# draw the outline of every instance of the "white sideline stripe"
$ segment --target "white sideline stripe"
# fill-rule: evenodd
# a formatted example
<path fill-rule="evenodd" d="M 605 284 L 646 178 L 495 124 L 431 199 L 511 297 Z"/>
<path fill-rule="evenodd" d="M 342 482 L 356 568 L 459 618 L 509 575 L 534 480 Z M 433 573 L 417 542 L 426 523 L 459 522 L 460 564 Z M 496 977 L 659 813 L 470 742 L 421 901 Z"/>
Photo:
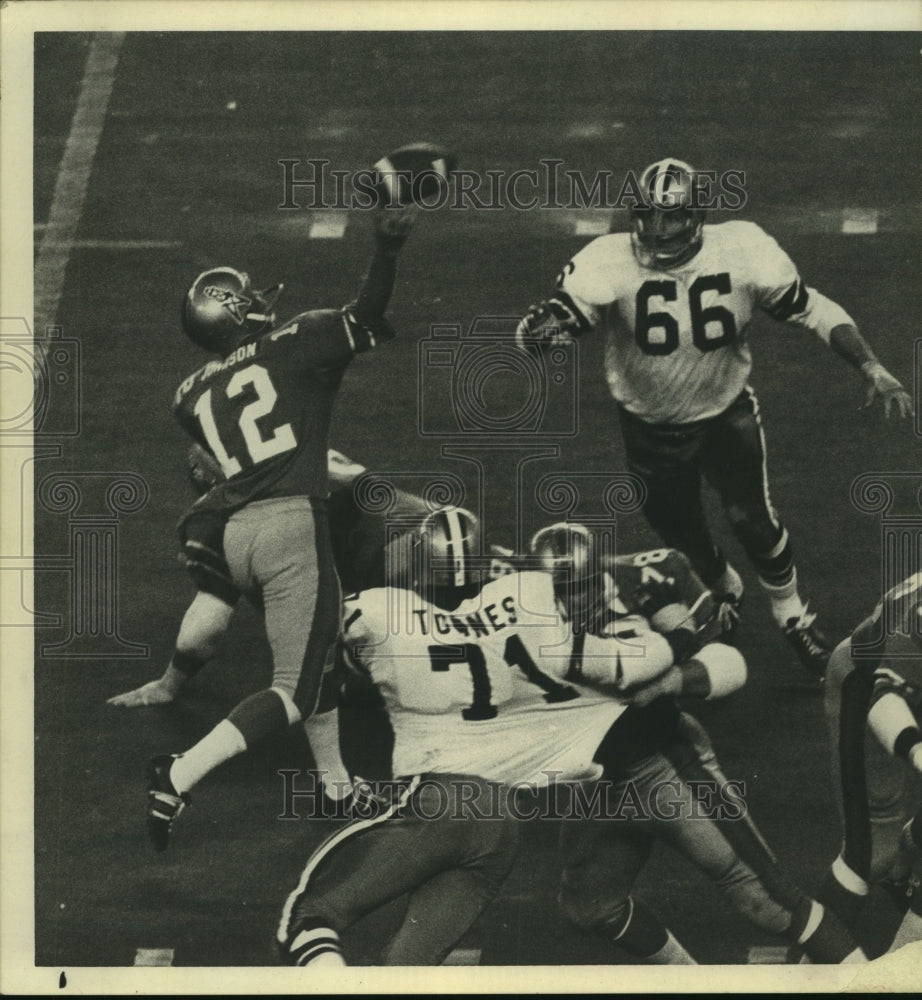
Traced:
<path fill-rule="evenodd" d="M 347 218 L 344 212 L 318 213 L 312 221 L 308 235 L 309 239 L 335 239 L 342 238 L 347 228 Z"/>
<path fill-rule="evenodd" d="M 164 967 L 172 965 L 174 954 L 174 949 L 165 948 L 137 948 L 133 965 L 136 967 Z"/>
<path fill-rule="evenodd" d="M 878 232 L 879 214 L 878 209 L 864 209 L 844 208 L 842 212 L 842 218 L 841 233 L 846 234 L 872 234 Z"/>
<path fill-rule="evenodd" d="M 480 963 L 481 949 L 454 949 L 442 963 L 445 966 L 478 966 Z"/>
<path fill-rule="evenodd" d="M 788 964 L 788 957 L 789 948 L 785 946 L 752 946 L 748 949 L 747 964 Z"/>
<path fill-rule="evenodd" d="M 35 277 L 34 330 L 37 338 L 43 339 L 46 328 L 54 325 L 74 237 L 81 218 L 89 180 L 112 89 L 124 32 L 105 32 L 94 35 L 87 57 L 76 106 L 59 168 L 44 237 L 38 249 L 34 272 Z"/>
<path fill-rule="evenodd" d="M 182 245 L 181 241 L 155 240 L 110 240 L 89 239 L 85 240 L 76 240 L 69 243 L 51 242 L 48 248 L 57 250 L 72 249 L 132 250 L 165 249 L 175 248 Z"/>

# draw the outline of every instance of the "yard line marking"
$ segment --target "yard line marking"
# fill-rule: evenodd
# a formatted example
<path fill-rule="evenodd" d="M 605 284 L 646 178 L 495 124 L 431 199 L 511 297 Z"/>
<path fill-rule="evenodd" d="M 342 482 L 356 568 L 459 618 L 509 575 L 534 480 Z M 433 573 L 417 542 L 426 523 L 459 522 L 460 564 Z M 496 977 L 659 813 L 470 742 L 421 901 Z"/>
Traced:
<path fill-rule="evenodd" d="M 76 106 L 59 168 L 44 237 L 38 249 L 34 272 L 35 277 L 34 328 L 37 338 L 44 338 L 46 328 L 54 326 L 74 237 L 81 218 L 90 176 L 114 81 L 116 68 L 125 32 L 106 32 L 95 34 L 89 50 Z"/>
<path fill-rule="evenodd" d="M 866 209 L 844 208 L 842 212 L 842 219 L 841 230 L 842 234 L 872 234 L 878 232 L 879 214 L 878 209 Z"/>
<path fill-rule="evenodd" d="M 574 225 L 574 235 L 581 236 L 594 236 L 607 234 L 610 230 L 612 218 L 612 213 L 608 210 L 601 210 L 576 219 Z"/>
<path fill-rule="evenodd" d="M 347 217 L 345 212 L 319 212 L 313 217 L 308 235 L 309 239 L 335 239 L 342 238 L 347 228 Z"/>
<path fill-rule="evenodd" d="M 172 965 L 174 954 L 174 949 L 168 948 L 137 948 L 133 965 L 136 967 L 164 967 Z"/>
<path fill-rule="evenodd" d="M 158 240 L 109 240 L 88 239 L 84 240 L 75 240 L 68 243 L 52 243 L 50 247 L 58 249 L 102 249 L 125 250 L 166 249 L 176 248 L 182 246 L 181 241 Z"/>
<path fill-rule="evenodd" d="M 445 966 L 478 966 L 480 963 L 481 949 L 454 949 L 442 963 Z"/>

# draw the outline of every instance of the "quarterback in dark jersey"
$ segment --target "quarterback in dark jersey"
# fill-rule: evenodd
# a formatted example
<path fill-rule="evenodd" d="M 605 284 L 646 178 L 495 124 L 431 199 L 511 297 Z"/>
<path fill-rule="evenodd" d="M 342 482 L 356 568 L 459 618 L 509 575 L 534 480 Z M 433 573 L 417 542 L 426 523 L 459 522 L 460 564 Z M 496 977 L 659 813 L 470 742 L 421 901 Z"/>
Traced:
<path fill-rule="evenodd" d="M 357 300 L 339 309 L 312 310 L 277 326 L 272 306 L 281 286 L 263 293 L 255 290 L 247 274 L 225 266 L 199 274 L 183 300 L 181 318 L 184 331 L 197 345 L 218 356 L 184 380 L 175 394 L 174 411 L 181 426 L 219 462 L 225 478 L 198 503 L 199 513 L 224 522 L 223 547 L 233 586 L 263 608 L 273 661 L 272 686 L 247 698 L 197 744 L 183 754 L 157 756 L 149 762 L 148 829 L 155 848 L 165 850 L 172 824 L 187 802 L 189 790 L 206 774 L 260 739 L 312 715 L 318 708 L 323 677 L 330 665 L 340 620 L 341 593 L 333 558 L 328 519 L 328 431 L 335 397 L 346 368 L 354 356 L 393 338 L 394 332 L 384 316 L 396 276 L 396 260 L 416 216 L 413 208 L 379 208 L 375 218 L 375 253 Z"/>
<path fill-rule="evenodd" d="M 905 914 L 904 926 L 896 941 L 900 944 L 922 939 L 922 699 L 922 573 L 916 573 L 886 593 L 874 612 L 833 652 L 827 674 L 825 707 L 832 767 L 843 830 L 842 848 L 827 874 L 821 897 L 849 922 L 856 922 L 873 885 L 883 886 Z"/>

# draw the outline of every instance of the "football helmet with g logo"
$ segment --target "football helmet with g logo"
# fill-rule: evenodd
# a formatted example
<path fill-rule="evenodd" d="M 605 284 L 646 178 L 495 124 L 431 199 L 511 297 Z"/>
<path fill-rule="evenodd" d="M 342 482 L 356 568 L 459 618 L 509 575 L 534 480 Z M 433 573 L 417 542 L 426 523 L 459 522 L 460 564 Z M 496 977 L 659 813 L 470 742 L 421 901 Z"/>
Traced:
<path fill-rule="evenodd" d="M 630 209 L 633 249 L 642 266 L 663 269 L 679 266 L 691 260 L 701 248 L 706 210 L 700 205 L 701 193 L 696 182 L 696 170 L 688 164 L 678 159 L 668 158 L 652 163 L 642 172 L 639 183 L 644 201 Z"/>

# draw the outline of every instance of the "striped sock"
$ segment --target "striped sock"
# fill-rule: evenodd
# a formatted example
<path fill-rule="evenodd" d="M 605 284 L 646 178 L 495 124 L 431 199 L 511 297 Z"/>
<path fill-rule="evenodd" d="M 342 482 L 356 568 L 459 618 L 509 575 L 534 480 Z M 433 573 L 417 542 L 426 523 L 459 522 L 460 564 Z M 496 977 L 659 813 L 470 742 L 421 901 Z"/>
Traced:
<path fill-rule="evenodd" d="M 338 934 L 330 928 L 321 926 L 299 931 L 288 945 L 286 958 L 289 964 L 300 966 L 345 966 Z"/>

